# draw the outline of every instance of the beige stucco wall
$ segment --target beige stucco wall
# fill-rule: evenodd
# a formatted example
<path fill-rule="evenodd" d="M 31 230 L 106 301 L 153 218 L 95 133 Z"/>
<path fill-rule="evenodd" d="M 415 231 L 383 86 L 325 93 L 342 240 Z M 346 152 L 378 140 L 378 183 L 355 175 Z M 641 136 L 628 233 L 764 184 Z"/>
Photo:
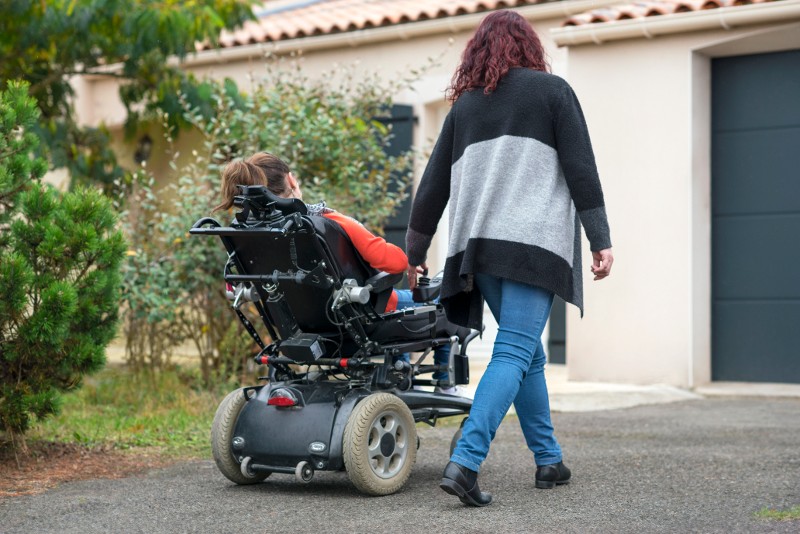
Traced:
<path fill-rule="evenodd" d="M 559 26 L 561 19 L 533 21 L 551 55 L 554 72 L 566 77 L 579 95 L 589 126 L 607 201 L 616 258 L 613 275 L 603 282 L 592 282 L 588 267 L 589 248 L 584 249 L 586 315 L 582 320 L 574 308 L 568 307 L 567 343 L 569 379 L 640 383 L 665 383 L 689 388 L 710 381 L 710 57 L 800 48 L 798 27 L 761 26 L 730 31 L 718 30 L 557 49 L 547 30 Z M 416 147 L 431 147 L 448 108 L 442 96 L 471 31 L 466 31 L 306 52 L 302 57 L 304 72 L 312 77 L 328 74 L 335 64 L 349 65 L 390 78 L 424 64 L 428 58 L 440 56 L 439 65 L 426 72 L 413 89 L 396 95 L 396 102 L 412 105 L 419 120 L 415 133 Z M 84 80 L 75 108 L 84 123 L 117 126 L 125 119 L 114 79 Z M 214 52 L 205 53 L 202 62 L 191 60 L 188 68 L 201 76 L 233 77 L 245 88 L 251 75 L 259 76 L 262 68 L 258 54 L 271 48 L 252 47 L 253 56 L 230 61 Z M 444 266 L 446 230 L 444 216 L 429 256 L 432 269 Z M 150 164 L 161 169 L 165 164 L 156 157 Z"/>
<path fill-rule="evenodd" d="M 590 130 L 606 196 L 616 260 L 611 278 L 595 283 L 586 272 L 586 315 L 582 320 L 575 309 L 568 310 L 567 345 L 569 379 L 643 383 L 666 383 L 689 388 L 710 382 L 710 272 L 710 57 L 800 48 L 800 27 L 794 25 L 752 27 L 731 31 L 719 30 L 570 47 L 567 76 L 580 98 Z"/>

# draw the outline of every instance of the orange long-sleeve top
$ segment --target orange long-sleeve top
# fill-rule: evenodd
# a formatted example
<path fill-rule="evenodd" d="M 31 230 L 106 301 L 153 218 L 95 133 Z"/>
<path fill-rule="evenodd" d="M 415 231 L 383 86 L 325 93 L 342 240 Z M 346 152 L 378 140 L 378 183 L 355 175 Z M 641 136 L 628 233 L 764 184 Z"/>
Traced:
<path fill-rule="evenodd" d="M 401 273 L 405 271 L 408 264 L 406 255 L 402 249 L 380 237 L 373 234 L 356 220 L 335 211 L 323 213 L 323 216 L 339 224 L 348 236 L 356 249 L 367 262 L 375 269 L 393 274 Z M 394 311 L 397 307 L 398 297 L 395 291 L 393 291 L 386 308 L 386 312 Z"/>

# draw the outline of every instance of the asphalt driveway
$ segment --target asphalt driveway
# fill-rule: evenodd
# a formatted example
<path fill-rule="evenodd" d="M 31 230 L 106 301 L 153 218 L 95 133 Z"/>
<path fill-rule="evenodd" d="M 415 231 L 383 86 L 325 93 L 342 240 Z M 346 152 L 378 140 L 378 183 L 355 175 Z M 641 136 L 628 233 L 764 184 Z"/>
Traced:
<path fill-rule="evenodd" d="M 320 473 L 307 486 L 286 475 L 274 475 L 258 486 L 236 487 L 223 478 L 210 461 L 187 462 L 134 478 L 70 483 L 41 495 L 8 499 L 0 503 L 0 531 L 69 533 L 118 532 L 401 532 L 405 533 L 538 532 L 800 532 L 800 521 L 777 522 L 754 518 L 754 513 L 764 507 L 785 508 L 800 504 L 800 399 L 717 398 L 596 412 L 554 414 L 554 424 L 574 476 L 572 484 L 551 490 L 534 490 L 534 467 L 515 419 L 509 419 L 501 426 L 481 475 L 482 488 L 494 493 L 495 503 L 483 509 L 467 508 L 437 488 L 439 477 L 446 461 L 452 428 L 421 429 L 421 448 L 410 481 L 400 493 L 382 498 L 365 498 L 355 491 L 344 473 Z"/>

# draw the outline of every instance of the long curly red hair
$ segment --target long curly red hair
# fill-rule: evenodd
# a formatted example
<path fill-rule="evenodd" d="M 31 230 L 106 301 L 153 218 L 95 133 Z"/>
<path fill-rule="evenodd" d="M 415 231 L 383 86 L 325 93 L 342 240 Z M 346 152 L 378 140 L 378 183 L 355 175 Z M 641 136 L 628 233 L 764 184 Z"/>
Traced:
<path fill-rule="evenodd" d="M 544 49 L 538 36 L 529 23 L 515 11 L 507 10 L 498 10 L 485 17 L 468 43 L 462 55 L 461 62 L 454 75 L 447 93 L 448 100 L 455 102 L 464 92 L 483 86 L 485 95 L 495 90 L 501 78 L 513 67 L 521 67 L 548 72 L 550 67 L 545 57 Z"/>

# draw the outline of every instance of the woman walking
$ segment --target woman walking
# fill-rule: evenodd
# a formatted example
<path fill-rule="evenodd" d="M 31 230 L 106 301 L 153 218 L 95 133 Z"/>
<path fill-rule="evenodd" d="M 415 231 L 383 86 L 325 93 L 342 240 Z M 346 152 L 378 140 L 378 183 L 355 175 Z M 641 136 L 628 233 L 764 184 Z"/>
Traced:
<path fill-rule="evenodd" d="M 582 224 L 592 251 L 594 280 L 609 276 L 613 258 L 604 200 L 585 121 L 575 93 L 564 80 L 549 73 L 542 46 L 530 24 L 516 12 L 504 10 L 487 15 L 467 45 L 447 96 L 453 104 L 424 173 L 414 201 L 407 235 L 408 275 L 411 288 L 425 265 L 426 253 L 445 207 L 449 201 L 449 243 L 442 288 L 442 300 L 450 321 L 477 329 L 481 327 L 484 299 L 500 325 L 490 362 L 479 384 L 470 414 L 439 486 L 468 505 L 483 506 L 491 503 L 491 495 L 478 489 L 477 476 L 499 424 L 513 401 L 529 449 L 537 465 L 535 487 L 548 489 L 567 482 L 572 474 L 562 461 L 562 451 L 554 435 L 544 374 L 545 354 L 540 340 L 555 294 L 583 310 L 580 236 Z"/>

